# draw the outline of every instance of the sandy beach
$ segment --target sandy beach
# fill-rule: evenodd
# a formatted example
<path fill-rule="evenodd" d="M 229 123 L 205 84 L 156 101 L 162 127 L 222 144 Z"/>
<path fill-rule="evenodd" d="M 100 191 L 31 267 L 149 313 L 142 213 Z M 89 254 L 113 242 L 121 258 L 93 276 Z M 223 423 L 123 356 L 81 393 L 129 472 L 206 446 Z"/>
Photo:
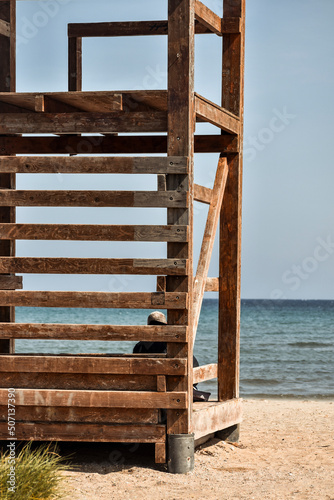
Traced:
<path fill-rule="evenodd" d="M 75 448 L 77 452 L 74 462 L 77 466 L 77 471 L 66 473 L 67 486 L 69 494 L 65 500 L 120 500 L 153 499 L 158 500 L 201 499 L 224 500 L 231 499 L 273 499 L 277 500 L 294 499 L 334 500 L 334 402 L 329 401 L 275 400 L 244 400 L 244 421 L 241 428 L 241 438 L 239 443 L 233 444 L 214 439 L 198 448 L 195 456 L 195 471 L 186 475 L 174 475 L 166 473 L 166 466 L 154 465 L 154 454 L 152 446 L 90 444 Z"/>

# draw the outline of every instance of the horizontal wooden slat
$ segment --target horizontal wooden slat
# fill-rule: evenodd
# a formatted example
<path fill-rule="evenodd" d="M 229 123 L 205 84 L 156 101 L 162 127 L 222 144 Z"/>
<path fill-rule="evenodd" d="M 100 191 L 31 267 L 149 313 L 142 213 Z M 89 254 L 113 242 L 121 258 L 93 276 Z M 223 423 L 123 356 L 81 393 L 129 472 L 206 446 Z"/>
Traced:
<path fill-rule="evenodd" d="M 60 154 L 165 154 L 167 151 L 167 136 L 158 135 L 152 136 L 136 136 L 88 136 L 84 137 L 72 136 L 48 137 L 43 136 L 31 137 L 0 137 L 0 149 L 3 155 L 22 154 L 54 154 L 55 151 Z M 238 137 L 226 135 L 199 135 L 194 137 L 195 153 L 203 153 L 216 152 L 222 154 L 237 154 L 239 142 Z"/>
<path fill-rule="evenodd" d="M 49 422 L 54 423 L 59 422 L 63 422 L 67 423 L 72 422 L 83 423 L 87 422 L 96 423 L 120 424 L 129 423 L 158 424 L 158 409 L 138 409 L 134 412 L 131 408 L 116 409 L 112 408 L 85 408 L 51 407 L 33 406 L 29 407 L 17 406 L 15 409 L 15 418 L 17 422 Z M 4 422 L 8 422 L 8 404 L 4 406 L 0 406 L 0 421 Z"/>
<path fill-rule="evenodd" d="M 74 324 L 52 324 L 24 323 L 0 323 L 0 339 L 41 339 L 82 340 L 115 341 L 136 341 L 159 342 L 187 342 L 187 327 L 175 325 L 158 326 L 148 325 L 96 325 Z"/>
<path fill-rule="evenodd" d="M 6 189 L 0 189 L 0 206 L 54 206 L 85 207 L 168 207 L 179 208 L 187 206 L 187 192 L 168 191 L 166 192 L 152 191 L 59 191 L 29 191 Z"/>
<path fill-rule="evenodd" d="M 1 372 L 1 388 L 8 388 L 33 389 L 85 390 L 116 390 L 157 391 L 157 378 L 161 376 L 149 375 L 122 375 L 100 374 L 90 374 L 54 373 L 50 372 L 46 373 L 8 372 L 7 373 Z"/>
<path fill-rule="evenodd" d="M 0 300 L 1 306 L 32 307 L 66 307 L 89 308 L 134 308 L 149 309 L 158 307 L 164 309 L 185 309 L 187 306 L 187 293 L 146 293 L 134 292 L 130 293 L 126 292 L 117 293 L 113 292 L 101 292 L 47 291 L 18 291 L 0 291 Z"/>
<path fill-rule="evenodd" d="M 213 33 L 215 33 L 221 36 L 222 35 L 221 30 L 222 27 L 221 18 L 201 2 L 197 0 L 195 2 L 195 17 L 201 24 L 207 28 Z"/>
<path fill-rule="evenodd" d="M 40 423 L 37 425 L 33 423 L 22 423 L 15 429 L 15 435 L 17 439 L 27 441 L 31 440 L 52 441 L 111 442 L 130 442 L 149 443 L 164 442 L 166 433 L 164 425 L 120 425 L 82 424 L 66 424 Z M 0 439 L 4 440 L 8 438 L 8 423 L 0 423 Z"/>
<path fill-rule="evenodd" d="M 133 36 L 168 35 L 168 21 L 136 21 L 134 22 L 112 22 L 90 23 L 72 23 L 68 25 L 68 37 L 112 37 Z"/>
<path fill-rule="evenodd" d="M 194 184 L 194 200 L 200 202 L 207 204 L 210 204 L 212 199 L 212 189 L 196 184 Z"/>
<path fill-rule="evenodd" d="M 102 374 L 139 375 L 165 375 L 182 376 L 186 374 L 187 364 L 187 360 L 182 358 L 173 359 L 162 357 L 139 357 L 124 355 L 123 357 L 117 356 L 104 356 L 70 355 L 66 356 L 54 355 L 12 355 L 0 354 L 0 372 L 43 373 L 47 372 L 56 373 Z"/>
<path fill-rule="evenodd" d="M 26 157 L 0 157 L 0 173 L 57 173 L 110 174 L 114 173 L 121 174 L 187 174 L 187 157 L 78 157 Z"/>
<path fill-rule="evenodd" d="M 0 20 L 0 35 L 7 37 L 10 37 L 11 33 L 10 23 L 7 22 L 1 19 Z"/>
<path fill-rule="evenodd" d="M 192 420 L 193 424 L 193 429 L 195 440 L 210 434 L 227 428 L 242 422 L 242 403 L 240 399 L 235 399 L 222 402 L 194 403 L 193 408 Z"/>
<path fill-rule="evenodd" d="M 163 274 L 170 275 L 187 275 L 187 260 L 183 259 L 114 259 L 92 258 L 47 258 L 13 257 L 0 257 L 0 273 L 12 273 L 57 274 L 123 274 L 138 275 L 142 274 L 155 275 Z"/>
<path fill-rule="evenodd" d="M 80 224 L 76 225 L 64 224 L 17 224 L 7 223 L 5 224 L 0 224 L 0 240 L 12 239 L 25 240 L 44 240 L 97 241 L 126 241 L 171 242 L 183 242 L 188 241 L 188 226 L 157 226 L 97 225 L 88 225 Z"/>
<path fill-rule="evenodd" d="M 0 275 L 0 290 L 9 290 L 22 289 L 23 285 L 23 281 L 21 276 L 12 276 L 14 275 L 8 276 Z"/>
<path fill-rule="evenodd" d="M 97 92 L 95 96 L 91 94 L 84 97 L 76 92 L 69 92 L 51 97 L 50 95 L 37 95 L 35 99 L 35 112 L 54 113 L 68 113 L 84 111 L 95 113 L 109 113 L 113 111 L 123 111 L 123 98 L 121 93 L 117 94 L 102 95 Z"/>
<path fill-rule="evenodd" d="M 158 111 L 148 112 L 135 112 L 121 111 L 123 112 L 103 113 L 7 113 L 0 116 L 0 134 L 36 134 L 40 133 L 49 134 L 101 133 L 120 132 L 118 133 L 147 132 L 163 132 L 167 131 L 167 113 Z"/>
<path fill-rule="evenodd" d="M 216 363 L 214 364 L 210 364 L 197 367 L 193 369 L 193 384 L 198 383 L 217 378 L 217 365 Z"/>
<path fill-rule="evenodd" d="M 207 278 L 205 286 L 205 292 L 218 292 L 219 290 L 219 278 Z"/>
<path fill-rule="evenodd" d="M 25 406 L 88 407 L 124 408 L 174 408 L 182 409 L 187 408 L 187 392 L 168 392 L 164 393 L 160 392 L 140 391 L 105 391 L 49 390 L 43 389 L 39 390 L 21 389 L 16 389 L 15 394 L 15 402 L 16 406 Z M 0 389 L 0 406 L 8 403 L 8 389 Z"/>
<path fill-rule="evenodd" d="M 239 134 L 240 129 L 240 122 L 239 118 L 234 115 L 216 104 L 209 101 L 201 96 L 196 95 L 195 100 L 195 104 L 196 116 L 222 129 L 229 133 Z"/>

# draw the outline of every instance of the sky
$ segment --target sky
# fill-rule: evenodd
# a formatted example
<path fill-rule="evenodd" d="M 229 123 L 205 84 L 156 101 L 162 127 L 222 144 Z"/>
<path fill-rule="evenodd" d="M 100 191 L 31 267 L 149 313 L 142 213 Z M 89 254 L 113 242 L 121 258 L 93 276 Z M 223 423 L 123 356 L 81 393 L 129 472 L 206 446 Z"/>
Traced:
<path fill-rule="evenodd" d="M 248 0 L 246 22 L 245 119 L 243 202 L 242 264 L 242 298 L 289 299 L 334 299 L 334 258 L 332 124 L 334 69 L 333 65 L 334 37 L 332 26 L 334 15 L 334 0 Z M 18 16 L 17 91 L 65 91 L 67 87 L 67 22 L 78 22 L 167 19 L 167 0 L 60 0 L 36 1 L 18 1 Z M 166 89 L 167 37 L 142 37 L 118 39 L 84 39 L 83 80 L 84 90 Z M 165 210 L 133 209 L 84 209 L 26 208 L 18 210 L 18 222 L 99 223 L 165 224 Z M 165 251 L 165 244 L 81 243 L 17 242 L 17 253 L 22 256 L 161 257 Z M 149 176 L 142 180 L 128 175 L 126 187 L 122 176 L 76 176 L 54 175 L 18 176 L 17 187 L 23 189 L 108 189 L 155 189 L 155 179 Z M 25 288 L 33 289 L 135 291 L 154 289 L 154 279 L 122 276 L 89 277 L 45 276 L 34 275 L 24 277 Z M 214 35 L 198 35 L 196 42 L 195 90 L 213 101 L 220 102 L 221 40 Z M 211 188 L 217 163 L 217 155 L 195 155 L 195 181 Z M 195 262 L 198 257 L 207 211 L 205 207 L 195 204 Z M 218 248 L 216 243 L 209 275 L 218 276 Z M 222 0 L 205 0 L 206 5 L 222 15 Z M 215 133 L 210 125 L 199 124 L 198 133 Z"/>

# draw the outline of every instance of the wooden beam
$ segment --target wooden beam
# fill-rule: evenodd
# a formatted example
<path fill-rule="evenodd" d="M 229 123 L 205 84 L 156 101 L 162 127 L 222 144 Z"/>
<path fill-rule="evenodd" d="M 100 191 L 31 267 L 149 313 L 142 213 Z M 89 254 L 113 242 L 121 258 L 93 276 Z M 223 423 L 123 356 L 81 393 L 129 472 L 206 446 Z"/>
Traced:
<path fill-rule="evenodd" d="M 27 355 L 0 355 L 1 363 L 0 368 L 0 372 L 11 373 L 44 373 L 97 374 L 142 375 L 167 375 L 178 376 L 186 374 L 187 364 L 187 360 L 183 359 L 179 359 L 175 360 L 161 357 L 138 357 L 125 355 L 121 357 L 104 355 L 101 356 L 73 355 L 62 356 L 58 355 Z"/>
<path fill-rule="evenodd" d="M 167 150 L 167 136 L 110 136 L 104 137 L 98 136 L 91 136 L 82 137 L 72 136 L 50 137 L 0 137 L 0 149 L 4 155 L 19 154 L 54 154 L 55 150 L 59 154 L 166 154 Z M 237 154 L 239 142 L 237 137 L 229 135 L 200 135 L 194 137 L 195 147 L 195 153 L 213 153 L 217 152 L 223 154 Z"/>
<path fill-rule="evenodd" d="M 82 91 L 82 37 L 77 37 L 75 38 L 69 38 L 68 43 L 68 91 Z"/>
<path fill-rule="evenodd" d="M 135 225 L 131 226 L 125 225 L 89 225 L 81 224 L 77 225 L 63 224 L 0 224 L 0 240 L 55 240 L 78 241 L 139 241 L 162 242 L 186 242 L 189 238 L 189 232 L 187 226 L 180 226 L 176 227 L 171 225 L 165 226 L 147 226 Z"/>
<path fill-rule="evenodd" d="M 211 402 L 205 403 L 194 403 L 193 422 L 193 429 L 195 440 L 210 434 L 227 428 L 242 422 L 242 404 L 240 399 L 235 399 L 220 403 Z"/>
<path fill-rule="evenodd" d="M 219 292 L 219 278 L 207 278 L 205 286 L 205 292 Z"/>
<path fill-rule="evenodd" d="M 187 261 L 183 259 L 132 259 L 88 258 L 52 258 L 10 257 L 0 257 L 0 273 L 57 274 L 122 274 L 139 275 L 143 274 L 154 275 L 166 274 L 167 275 L 187 275 Z"/>
<path fill-rule="evenodd" d="M 15 394 L 16 406 L 55 406 L 60 407 L 64 406 L 79 407 L 92 407 L 97 408 L 101 407 L 114 408 L 161 408 L 182 409 L 187 407 L 187 392 L 172 392 L 126 391 L 103 391 L 47 390 L 43 389 L 39 390 L 20 389 L 16 389 Z M 0 404 L 4 406 L 6 398 L 8 403 L 8 389 L 0 389 Z"/>
<path fill-rule="evenodd" d="M 166 326 L 116 325 L 98 325 L 76 324 L 62 324 L 10 323 L 0 323 L 0 339 L 39 339 L 76 340 L 121 341 L 174 342 L 187 342 L 187 327 L 171 325 Z"/>
<path fill-rule="evenodd" d="M 226 17 L 228 18 L 223 17 L 221 21 L 222 21 L 222 25 L 221 30 L 223 34 L 238 34 L 242 32 L 243 28 L 243 19 L 239 17 Z"/>
<path fill-rule="evenodd" d="M 243 133 L 244 86 L 245 0 L 224 0 L 224 18 L 235 17 L 240 17 L 242 21 L 242 34 L 225 35 L 223 47 L 223 69 L 222 106 L 232 113 L 240 117 L 240 153 L 229 159 L 229 172 L 222 209 L 220 228 L 220 279 L 219 312 L 218 355 L 218 399 L 222 401 L 239 397 L 240 333 L 240 292 L 241 270 L 241 224 L 242 202 L 242 155 Z"/>
<path fill-rule="evenodd" d="M 176 173 L 183 174 L 187 174 L 187 158 L 183 157 L 57 157 L 41 157 L 37 156 L 5 157 L 0 157 L 0 173 L 60 173 L 109 174 L 113 173 L 130 174 L 172 174 Z"/>
<path fill-rule="evenodd" d="M 68 25 L 68 35 L 70 38 L 87 37 L 112 37 L 135 36 L 166 35 L 168 34 L 168 21 L 135 21 L 133 22 L 112 22 L 90 23 L 72 23 Z"/>
<path fill-rule="evenodd" d="M 212 189 L 196 184 L 194 184 L 194 201 L 197 201 L 206 204 L 210 204 L 212 200 Z"/>
<path fill-rule="evenodd" d="M 238 134 L 240 130 L 240 122 L 239 118 L 221 107 L 198 95 L 196 95 L 195 99 L 196 115 L 197 117 L 214 125 L 229 133 Z"/>
<path fill-rule="evenodd" d="M 0 20 L 0 35 L 2 36 L 9 37 L 11 36 L 11 32 L 10 23 L 5 21 L 1 19 Z"/>
<path fill-rule="evenodd" d="M 0 189 L 0 206 L 6 207 L 19 206 L 51 206 L 58 207 L 62 206 L 75 207 L 181 207 L 187 207 L 187 192 L 169 191 L 164 192 L 154 191 L 62 191 L 58 190 L 52 191 L 29 191 L 6 189 Z"/>
<path fill-rule="evenodd" d="M 20 291 L 0 291 L 0 302 L 2 306 L 29 307 L 56 307 L 99 308 L 135 308 L 150 309 L 154 307 L 164 309 L 183 309 L 187 307 L 187 293 L 179 292 L 181 293 L 147 293 L 135 292 L 131 293 L 125 292 L 120 293 L 112 292 L 69 292 L 47 291 Z"/>
<path fill-rule="evenodd" d="M 209 210 L 199 259 L 197 269 L 194 286 L 194 342 L 200 314 L 205 287 L 209 269 L 212 252 L 217 229 L 218 228 L 219 218 L 228 173 L 227 160 L 220 158 L 218 164 L 213 190 L 212 201 Z"/>
<path fill-rule="evenodd" d="M 0 118 L 0 134 L 63 134 L 88 133 L 101 133 L 116 132 L 120 133 L 161 132 L 166 132 L 167 128 L 167 117 L 165 112 L 156 111 L 152 112 L 119 112 L 115 111 L 110 113 L 16 113 L 11 113 L 3 114 Z"/>
<path fill-rule="evenodd" d="M 193 382 L 195 384 L 210 380 L 217 378 L 218 372 L 218 368 L 217 364 L 210 364 L 206 365 L 194 368 Z"/>
<path fill-rule="evenodd" d="M 22 289 L 23 287 L 23 280 L 21 276 L 5 275 L 0 275 L 0 290 L 9 290 Z M 0 330 L 2 325 L 0 322 Z M 0 259 L 2 258 L 1 256 Z M 11 258 L 13 257 L 8 257 Z"/>
<path fill-rule="evenodd" d="M 220 36 L 222 35 L 221 29 L 222 27 L 221 18 L 210 9 L 198 0 L 195 0 L 195 18 L 204 26 L 211 32 L 216 34 Z"/>

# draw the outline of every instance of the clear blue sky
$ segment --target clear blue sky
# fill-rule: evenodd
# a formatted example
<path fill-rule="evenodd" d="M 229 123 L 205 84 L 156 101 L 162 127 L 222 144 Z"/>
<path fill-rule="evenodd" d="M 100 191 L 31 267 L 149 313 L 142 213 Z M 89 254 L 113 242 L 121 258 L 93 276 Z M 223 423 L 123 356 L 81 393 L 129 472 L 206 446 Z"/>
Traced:
<path fill-rule="evenodd" d="M 333 32 L 334 4 L 333 0 L 247 0 L 247 17 L 245 99 L 245 144 L 243 226 L 242 298 L 334 299 L 334 264 L 333 194 L 332 125 L 334 69 L 333 64 L 334 37 Z M 67 85 L 67 45 L 66 26 L 68 22 L 166 19 L 166 0 L 95 0 L 51 0 L 50 2 L 18 1 L 18 91 L 63 91 Z M 139 39 L 84 39 L 84 90 L 166 88 L 166 38 L 160 37 Z M 141 244 L 135 246 L 120 244 L 81 245 L 69 244 L 66 248 L 47 243 L 37 246 L 33 241 L 25 246 L 18 242 L 18 254 L 23 255 L 76 256 L 80 251 L 85 256 L 160 256 L 163 247 Z M 218 36 L 202 36 L 196 38 L 196 90 L 211 99 L 220 101 L 221 46 Z M 58 289 L 136 290 L 152 289 L 152 280 L 120 277 L 91 278 L 88 284 L 84 277 L 73 278 L 53 276 L 52 287 Z M 35 176 L 33 181 L 19 176 L 18 187 L 60 189 L 104 189 L 107 178 L 59 176 Z M 95 222 L 91 212 L 53 209 L 19 209 L 19 221 L 64 222 Z M 110 209 L 99 211 L 100 221 L 139 223 L 145 218 L 146 223 L 163 223 L 164 216 L 160 211 L 137 211 L 134 220 L 132 211 L 126 210 L 116 212 Z M 196 182 L 211 186 L 217 159 L 216 155 L 196 156 Z M 198 252 L 207 210 L 196 207 L 196 256 Z M 25 287 L 38 289 L 49 288 L 44 277 L 25 277 Z M 216 247 L 209 275 L 217 276 L 218 262 Z M 221 14 L 221 0 L 206 0 L 206 4 Z M 124 188 L 123 179 L 113 177 L 108 180 L 113 187 Z M 138 181 L 128 179 L 127 189 L 138 186 Z M 149 179 L 144 185 L 154 189 L 154 179 Z M 211 127 L 201 125 L 198 131 L 209 132 Z"/>

